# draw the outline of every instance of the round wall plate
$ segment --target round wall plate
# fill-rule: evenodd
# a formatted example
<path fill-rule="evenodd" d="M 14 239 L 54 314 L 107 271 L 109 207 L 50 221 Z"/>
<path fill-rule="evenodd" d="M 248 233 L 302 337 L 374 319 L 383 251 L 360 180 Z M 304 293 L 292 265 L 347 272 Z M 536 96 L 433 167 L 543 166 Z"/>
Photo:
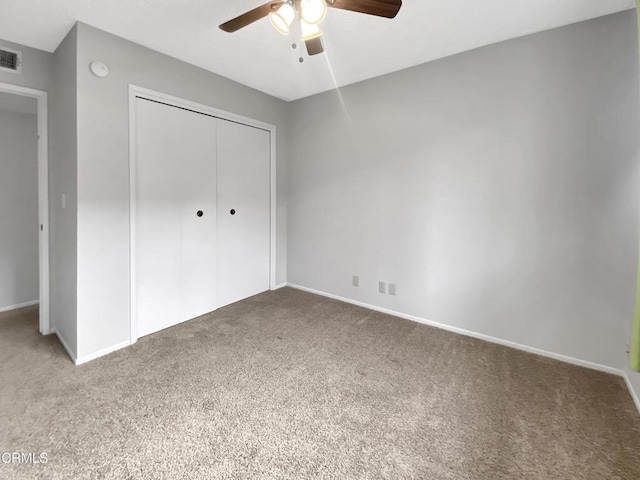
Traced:
<path fill-rule="evenodd" d="M 95 61 L 90 64 L 90 69 L 93 74 L 98 77 L 101 78 L 107 77 L 109 73 L 109 69 L 108 69 L 107 65 L 102 62 L 96 61 Z"/>

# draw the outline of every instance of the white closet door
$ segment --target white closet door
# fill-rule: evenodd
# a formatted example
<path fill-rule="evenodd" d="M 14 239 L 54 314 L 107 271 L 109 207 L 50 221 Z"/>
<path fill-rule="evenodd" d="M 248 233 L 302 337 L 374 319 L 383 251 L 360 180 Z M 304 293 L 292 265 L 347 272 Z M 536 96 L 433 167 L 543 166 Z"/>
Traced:
<path fill-rule="evenodd" d="M 135 172 L 136 186 L 135 255 L 138 336 L 146 335 L 198 316 L 216 309 L 216 136 L 217 120 L 212 117 L 142 99 L 136 98 L 136 157 Z"/>
<path fill-rule="evenodd" d="M 270 135 L 267 131 L 219 119 L 218 124 L 218 267 L 217 286 L 219 307 L 235 302 L 256 294 L 269 290 L 270 228 Z"/>

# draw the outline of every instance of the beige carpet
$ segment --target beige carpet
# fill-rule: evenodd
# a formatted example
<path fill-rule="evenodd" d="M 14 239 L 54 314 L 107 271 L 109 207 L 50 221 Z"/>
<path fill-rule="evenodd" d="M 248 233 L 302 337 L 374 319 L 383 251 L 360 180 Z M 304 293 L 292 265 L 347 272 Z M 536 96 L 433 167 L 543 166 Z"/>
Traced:
<path fill-rule="evenodd" d="M 28 465 L 0 464 L 0 479 L 134 479 L 297 478 L 546 479 L 640 479 L 640 419 L 622 379 L 446 332 L 291 289 L 283 289 L 246 300 L 190 322 L 144 338 L 134 346 L 78 367 L 72 365 L 56 338 L 39 336 L 35 308 L 0 315 L 0 452 L 47 452 L 48 464 Z"/>

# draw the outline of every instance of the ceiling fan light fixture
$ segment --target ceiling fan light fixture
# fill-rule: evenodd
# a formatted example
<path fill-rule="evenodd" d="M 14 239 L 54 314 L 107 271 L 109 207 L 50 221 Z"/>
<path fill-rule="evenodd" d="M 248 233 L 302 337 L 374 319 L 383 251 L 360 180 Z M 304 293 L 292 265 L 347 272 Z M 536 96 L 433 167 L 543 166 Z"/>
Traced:
<path fill-rule="evenodd" d="M 301 20 L 302 40 L 306 41 L 322 36 L 323 32 L 320 29 L 317 24 L 310 24 L 303 20 Z"/>
<path fill-rule="evenodd" d="M 302 0 L 300 6 L 302 20 L 308 24 L 313 25 L 317 25 L 323 21 L 326 15 L 327 10 L 326 1 L 324 0 Z"/>
<path fill-rule="evenodd" d="M 280 33 L 284 35 L 288 34 L 290 30 L 290 26 L 294 19 L 295 15 L 295 11 L 291 4 L 285 2 L 278 10 L 269 14 L 269 18 L 274 28 Z"/>

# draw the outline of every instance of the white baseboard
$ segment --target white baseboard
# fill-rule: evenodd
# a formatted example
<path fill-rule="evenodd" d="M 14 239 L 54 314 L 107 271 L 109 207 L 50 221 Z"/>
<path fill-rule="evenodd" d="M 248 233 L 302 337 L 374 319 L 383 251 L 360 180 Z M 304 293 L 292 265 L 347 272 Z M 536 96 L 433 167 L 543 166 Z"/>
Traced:
<path fill-rule="evenodd" d="M 0 307 L 0 313 L 8 311 L 14 310 L 31 306 L 39 304 L 39 300 L 35 300 L 33 301 L 26 302 L 19 304 L 6 306 L 4 307 Z"/>
<path fill-rule="evenodd" d="M 62 335 L 56 330 L 52 328 L 51 333 L 56 335 L 73 362 L 77 366 L 106 355 L 120 349 L 131 345 L 132 343 L 128 340 L 87 355 L 78 358 L 69 346 L 69 345 Z"/>
<path fill-rule="evenodd" d="M 75 353 L 72 350 L 67 342 L 61 334 L 54 328 L 55 329 L 51 329 L 51 334 L 55 334 L 71 359 L 75 365 L 76 363 L 77 365 L 77 361 Z"/>
<path fill-rule="evenodd" d="M 287 283 L 289 287 L 340 301 L 412 321 L 455 333 L 479 339 L 485 341 L 509 347 L 567 363 L 611 374 L 622 377 L 625 381 L 626 385 L 638 411 L 640 414 L 640 398 L 630 382 L 627 372 L 623 370 L 568 356 L 525 345 L 495 337 L 432 321 L 416 316 L 410 315 L 358 301 L 321 291 L 290 283 Z"/>
<path fill-rule="evenodd" d="M 90 361 L 106 355 L 120 349 L 131 345 L 132 343 L 128 340 L 117 344 L 78 358 L 74 361 L 76 365 L 80 365 L 86 363 Z"/>
<path fill-rule="evenodd" d="M 467 336 L 531 353 L 579 366 L 627 378 L 623 370 L 564 355 L 525 345 L 503 339 L 432 321 L 419 317 L 402 313 L 362 302 L 320 291 L 294 284 L 288 283 L 289 287 L 326 297 L 405 319 L 455 333 Z"/>
<path fill-rule="evenodd" d="M 278 290 L 287 286 L 289 285 L 285 282 L 275 286 L 275 287 L 271 289 L 273 291 Z"/>
<path fill-rule="evenodd" d="M 627 372 L 623 372 L 623 377 L 624 379 L 630 394 L 639 412 L 640 412 L 640 399 L 637 392 L 636 391 L 631 383 Z"/>

